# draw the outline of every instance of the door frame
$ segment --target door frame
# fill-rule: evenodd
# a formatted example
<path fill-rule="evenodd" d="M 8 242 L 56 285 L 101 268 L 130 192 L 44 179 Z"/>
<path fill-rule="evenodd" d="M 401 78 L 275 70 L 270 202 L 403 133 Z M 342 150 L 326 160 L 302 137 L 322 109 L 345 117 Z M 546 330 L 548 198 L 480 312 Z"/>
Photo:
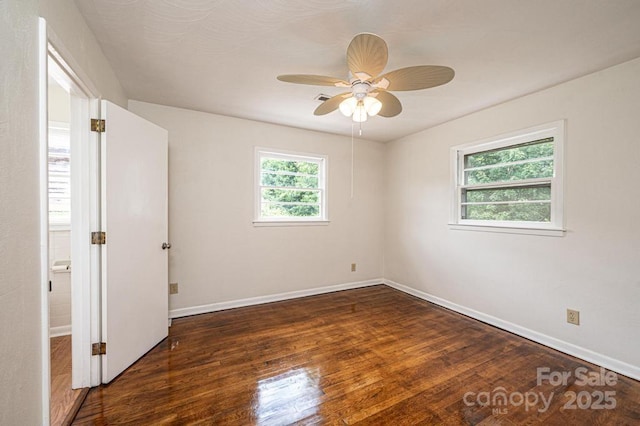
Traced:
<path fill-rule="evenodd" d="M 50 354 L 49 321 L 49 293 L 48 289 L 49 275 L 49 235 L 48 212 L 48 119 L 47 115 L 48 105 L 47 32 L 46 22 L 43 18 L 39 18 L 38 25 L 38 97 L 39 101 L 38 112 L 39 156 L 39 190 L 40 212 L 39 216 L 40 238 L 40 275 L 41 339 L 41 352 L 42 356 L 41 365 L 42 375 L 41 379 L 42 425 L 50 425 L 50 401 L 51 377 Z"/>
<path fill-rule="evenodd" d="M 48 72 L 68 86 L 71 100 L 70 122 L 71 168 L 71 257 L 72 261 L 71 276 L 72 370 L 72 388 L 96 386 L 99 382 L 99 362 L 91 356 L 88 349 L 92 342 L 99 341 L 99 307 L 100 247 L 91 245 L 89 236 L 92 231 L 100 229 L 99 197 L 99 135 L 90 131 L 90 118 L 98 116 L 99 101 L 93 99 L 89 90 L 77 76 L 53 45 L 49 41 L 48 48 L 49 67 Z"/>
<path fill-rule="evenodd" d="M 79 77 L 81 71 L 72 57 L 46 23 L 45 18 L 39 18 L 39 40 L 38 45 L 39 67 L 39 100 L 40 202 L 41 290 L 42 398 L 43 424 L 49 424 L 51 367 L 50 361 L 49 312 L 49 235 L 48 212 L 48 116 L 47 81 L 50 73 L 65 83 L 70 92 L 71 100 L 71 196 L 73 201 L 71 211 L 71 250 L 72 266 L 71 270 L 72 340 L 72 388 L 78 388 L 100 385 L 100 366 L 99 357 L 92 357 L 89 349 L 92 342 L 100 342 L 100 246 L 90 245 L 90 231 L 100 230 L 100 177 L 99 173 L 100 155 L 100 139 L 98 134 L 90 131 L 90 117 L 99 117 L 99 93 L 87 76 Z"/>

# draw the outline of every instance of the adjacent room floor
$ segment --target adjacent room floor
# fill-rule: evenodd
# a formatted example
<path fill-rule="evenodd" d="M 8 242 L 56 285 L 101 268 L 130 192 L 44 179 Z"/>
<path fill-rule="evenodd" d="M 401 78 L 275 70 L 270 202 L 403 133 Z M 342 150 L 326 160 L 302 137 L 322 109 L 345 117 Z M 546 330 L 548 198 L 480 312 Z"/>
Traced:
<path fill-rule="evenodd" d="M 71 335 L 55 337 L 50 339 L 51 367 L 51 399 L 50 422 L 52 426 L 67 425 L 71 423 L 89 389 L 88 388 L 73 390 L 71 386 L 72 382 L 71 376 L 72 374 Z"/>
<path fill-rule="evenodd" d="M 381 285 L 237 309 L 174 320 L 169 337 L 107 386 L 91 389 L 73 424 L 298 424 L 509 424 L 610 425 L 637 424 L 640 420 L 640 382 L 602 370 L 596 366 Z"/>

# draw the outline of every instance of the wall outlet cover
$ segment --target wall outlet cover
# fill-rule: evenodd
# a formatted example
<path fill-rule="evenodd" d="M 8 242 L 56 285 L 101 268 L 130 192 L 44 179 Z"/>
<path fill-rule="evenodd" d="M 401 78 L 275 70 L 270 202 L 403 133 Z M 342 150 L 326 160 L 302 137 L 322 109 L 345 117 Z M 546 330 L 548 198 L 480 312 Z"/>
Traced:
<path fill-rule="evenodd" d="M 570 309 L 567 309 L 567 322 L 571 324 L 578 325 L 580 325 L 580 315 L 579 311 Z"/>

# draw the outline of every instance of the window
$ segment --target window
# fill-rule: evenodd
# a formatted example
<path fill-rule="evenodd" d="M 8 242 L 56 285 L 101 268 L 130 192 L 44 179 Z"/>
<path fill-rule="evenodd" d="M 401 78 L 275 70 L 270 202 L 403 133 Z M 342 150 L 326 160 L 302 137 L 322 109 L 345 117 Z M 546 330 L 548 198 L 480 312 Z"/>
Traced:
<path fill-rule="evenodd" d="M 500 228 L 504 231 L 509 230 L 547 230 L 546 235 L 562 235 L 563 220 L 562 213 L 562 174 L 564 134 L 564 121 L 558 121 L 553 123 L 524 130 L 508 135 L 453 148 L 452 153 L 454 176 L 454 202 L 452 207 L 453 225 Z"/>
<path fill-rule="evenodd" d="M 327 222 L 326 166 L 327 157 L 313 154 L 300 154 L 256 148 L 256 183 L 255 222 L 296 223 Z"/>
<path fill-rule="evenodd" d="M 48 174 L 49 186 L 49 225 L 62 227 L 70 225 L 71 220 L 70 207 L 71 209 L 70 178 L 70 144 L 69 127 L 67 123 L 50 122 L 48 130 L 48 166 L 49 170 Z"/>

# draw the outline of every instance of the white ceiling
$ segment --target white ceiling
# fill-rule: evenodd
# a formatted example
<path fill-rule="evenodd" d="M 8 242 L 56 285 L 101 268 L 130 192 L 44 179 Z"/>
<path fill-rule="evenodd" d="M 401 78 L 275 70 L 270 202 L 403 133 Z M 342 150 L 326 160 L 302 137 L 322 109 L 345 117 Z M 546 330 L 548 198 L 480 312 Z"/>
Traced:
<path fill-rule="evenodd" d="M 392 118 L 374 117 L 363 124 L 363 139 L 389 141 L 464 115 L 640 56 L 640 0 L 264 0 L 75 0 L 111 63 L 129 98 L 143 101 L 345 135 L 351 135 L 352 122 L 337 111 L 324 116 L 314 116 L 313 111 L 320 103 L 313 99 L 319 94 L 336 95 L 345 89 L 298 85 L 277 81 L 276 76 L 282 74 L 319 74 L 347 79 L 346 48 L 356 33 L 373 32 L 387 41 L 390 59 L 385 71 L 413 65 L 446 65 L 455 69 L 456 75 L 452 82 L 436 88 L 411 92 L 394 92 L 405 107 L 400 115 Z"/>

